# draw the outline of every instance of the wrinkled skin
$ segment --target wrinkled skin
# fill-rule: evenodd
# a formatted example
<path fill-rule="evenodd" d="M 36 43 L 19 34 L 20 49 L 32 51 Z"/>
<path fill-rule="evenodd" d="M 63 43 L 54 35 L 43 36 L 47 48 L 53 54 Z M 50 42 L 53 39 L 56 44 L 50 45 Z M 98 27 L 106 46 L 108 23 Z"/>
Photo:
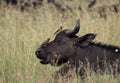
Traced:
<path fill-rule="evenodd" d="M 108 70 L 111 70 L 111 66 L 114 72 L 115 69 L 113 68 L 115 68 L 114 63 L 115 63 L 119 64 L 120 52 L 120 48 L 116 46 L 109 45 L 105 45 L 100 43 L 97 44 L 97 43 L 92 42 L 96 36 L 96 34 L 91 33 L 84 35 L 80 37 L 76 35 L 78 33 L 80 26 L 80 20 L 77 20 L 77 22 L 75 26 L 74 30 L 71 30 L 67 29 L 58 31 L 55 37 L 55 39 L 49 42 L 50 39 L 49 39 L 42 44 L 40 48 L 37 49 L 35 53 L 38 58 L 40 59 L 40 63 L 43 64 L 50 64 L 56 66 L 63 64 L 65 65 L 59 70 L 55 72 L 56 77 L 58 74 L 62 76 L 66 76 L 64 75 L 70 70 L 74 68 L 76 69 L 76 74 L 82 76 L 80 77 L 84 77 L 86 72 L 85 68 L 86 68 L 88 64 L 89 62 L 90 69 L 94 70 L 96 73 L 99 68 L 103 73 L 105 70 L 106 65 L 105 63 L 112 65 L 110 66 L 108 66 Z M 120 71 L 120 67 L 118 64 L 117 70 L 116 72 L 119 73 Z M 115 72 L 113 73 L 114 75 L 115 73 Z M 69 65 L 68 63 L 69 61 Z"/>

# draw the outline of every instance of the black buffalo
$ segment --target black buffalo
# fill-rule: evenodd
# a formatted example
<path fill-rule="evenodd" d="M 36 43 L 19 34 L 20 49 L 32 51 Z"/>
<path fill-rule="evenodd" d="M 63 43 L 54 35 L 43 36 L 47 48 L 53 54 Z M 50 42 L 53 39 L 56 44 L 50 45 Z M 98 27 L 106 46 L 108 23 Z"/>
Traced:
<path fill-rule="evenodd" d="M 108 45 L 100 43 L 93 42 L 92 40 L 94 40 L 96 36 L 96 34 L 90 33 L 87 34 L 79 37 L 79 36 L 75 35 L 79 32 L 80 26 L 80 20 L 78 19 L 74 29 L 73 30 L 67 29 L 63 30 L 61 29 L 58 31 L 56 33 L 55 39 L 51 41 L 49 41 L 50 39 L 47 40 L 40 46 L 41 47 L 37 49 L 35 53 L 38 58 L 40 59 L 40 63 L 43 64 L 49 64 L 56 66 L 63 64 L 65 65 L 59 70 L 54 73 L 57 74 L 64 76 L 70 69 L 76 69 L 76 74 L 81 76 L 85 75 L 87 65 L 89 64 L 89 68 L 95 72 L 97 73 L 97 69 L 98 70 L 102 72 L 105 72 L 107 68 L 110 72 L 109 73 L 115 74 L 120 72 L 120 64 L 119 66 L 120 58 L 120 48 L 116 46 Z"/>

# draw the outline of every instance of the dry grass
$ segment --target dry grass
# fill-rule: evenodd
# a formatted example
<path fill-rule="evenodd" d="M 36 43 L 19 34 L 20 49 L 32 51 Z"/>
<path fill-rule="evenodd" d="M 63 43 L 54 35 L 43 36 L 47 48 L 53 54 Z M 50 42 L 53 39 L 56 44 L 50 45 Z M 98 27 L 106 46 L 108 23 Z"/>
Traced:
<path fill-rule="evenodd" d="M 11 7 L 8 9 L 9 8 L 4 8 L 0 9 L 0 54 L 1 58 L 0 59 L 0 83 L 52 83 L 55 81 L 54 80 L 51 76 L 54 71 L 60 68 L 58 67 L 52 67 L 49 65 L 45 65 L 45 66 L 40 64 L 39 61 L 34 54 L 37 47 L 45 40 L 50 37 L 52 40 L 54 37 L 53 33 L 61 26 L 65 28 L 73 28 L 77 19 L 80 18 L 81 20 L 81 30 L 78 35 L 81 35 L 92 32 L 98 34 L 96 41 L 100 41 L 105 43 L 112 44 L 120 46 L 120 38 L 119 40 L 120 32 L 120 26 L 119 28 L 120 22 L 120 14 L 113 14 L 109 15 L 107 19 L 99 18 L 99 17 L 96 13 L 94 14 L 90 14 L 86 11 L 79 12 L 81 11 L 76 10 L 74 13 L 66 12 L 63 19 L 63 15 L 56 11 L 54 7 L 46 5 L 45 5 L 39 9 L 35 10 L 30 9 L 29 12 L 24 11 L 26 12 L 23 13 Z M 104 76 L 92 74 L 94 75 L 93 76 L 89 76 L 85 83 L 118 83 L 120 82 L 119 77 L 117 78 L 113 78 L 112 76 L 108 75 L 102 75 Z M 78 83 L 83 82 L 75 77 L 72 81 L 68 81 L 68 83 Z M 59 80 L 60 83 L 62 83 L 62 80 Z"/>

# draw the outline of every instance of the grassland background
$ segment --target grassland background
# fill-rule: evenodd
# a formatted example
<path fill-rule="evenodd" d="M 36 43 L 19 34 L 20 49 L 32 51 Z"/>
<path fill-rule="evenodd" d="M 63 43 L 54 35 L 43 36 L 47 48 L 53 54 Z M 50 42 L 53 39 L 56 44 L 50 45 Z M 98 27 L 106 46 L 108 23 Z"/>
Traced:
<path fill-rule="evenodd" d="M 84 11 L 80 11 L 76 9 L 75 9 L 73 14 L 69 11 L 68 11 L 63 15 L 62 13 L 58 12 L 54 6 L 45 4 L 41 7 L 36 9 L 36 10 L 32 9 L 32 8 L 27 11 L 21 12 L 18 7 L 18 9 L 13 7 L 1 7 L 0 10 L 0 83 L 53 83 L 53 79 L 54 80 L 51 76 L 54 71 L 60 68 L 58 67 L 53 67 L 49 65 L 41 65 L 35 55 L 35 49 L 39 47 L 42 42 L 48 38 L 49 38 L 53 39 L 54 37 L 53 33 L 61 26 L 63 26 L 63 28 L 70 28 L 70 29 L 74 28 L 75 23 L 78 18 L 80 18 L 81 22 L 81 27 L 80 31 L 77 35 L 83 35 L 87 33 L 94 33 L 98 34 L 95 40 L 96 41 L 102 42 L 107 44 L 111 44 L 120 46 L 120 11 L 117 15 L 111 12 L 107 12 L 108 16 L 107 15 L 107 19 L 102 18 L 101 19 L 97 13 L 89 13 L 86 9 L 88 3 L 84 2 L 84 0 L 74 0 L 75 4 L 81 3 L 83 10 Z M 88 77 L 88 80 L 86 80 L 86 83 L 120 83 L 120 80 L 118 76 L 118 78 L 114 78 L 111 76 L 105 75 L 101 76 L 93 75 Z M 108 0 L 100 0 L 98 4 L 96 6 L 100 5 L 109 4 L 113 4 L 117 2 L 118 1 Z M 70 83 L 82 83 L 82 81 L 77 82 L 79 81 L 76 77 L 75 79 L 67 82 Z M 62 83 L 61 79 L 59 82 Z"/>

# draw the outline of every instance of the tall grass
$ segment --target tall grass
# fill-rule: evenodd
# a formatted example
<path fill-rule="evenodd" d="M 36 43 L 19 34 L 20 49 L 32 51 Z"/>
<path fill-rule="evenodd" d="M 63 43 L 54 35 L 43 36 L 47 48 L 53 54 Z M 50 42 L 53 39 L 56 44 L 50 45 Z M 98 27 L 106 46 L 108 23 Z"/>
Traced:
<path fill-rule="evenodd" d="M 49 65 L 41 65 L 35 55 L 35 51 L 43 41 L 50 37 L 52 41 L 54 37 L 53 33 L 61 26 L 65 28 L 73 28 L 77 19 L 80 18 L 81 20 L 81 30 L 78 35 L 82 35 L 88 33 L 94 33 L 98 34 L 98 35 L 95 41 L 100 41 L 104 43 L 117 45 L 120 46 L 120 38 L 119 40 L 120 33 L 119 29 L 120 21 L 120 14 L 114 15 L 116 14 L 113 14 L 109 15 L 107 19 L 100 18 L 95 12 L 94 16 L 86 11 L 80 11 L 76 10 L 75 13 L 67 12 L 63 15 L 56 10 L 53 5 L 45 5 L 38 9 L 34 10 L 29 8 L 29 12 L 25 11 L 26 12 L 21 12 L 18 10 L 12 7 L 6 8 L 1 8 L 0 11 L 0 62 L 0 83 L 52 83 L 55 81 L 54 80 L 51 76 L 54 71 L 59 69 L 59 67 L 53 67 Z M 101 76 L 99 75 L 88 76 L 88 80 L 85 81 L 87 83 L 118 83 L 120 82 L 119 78 L 113 78 L 112 76 L 106 75 Z M 83 81 L 79 80 L 76 78 L 71 81 L 67 81 L 70 83 L 83 82 Z M 62 79 L 58 82 L 62 83 Z"/>

